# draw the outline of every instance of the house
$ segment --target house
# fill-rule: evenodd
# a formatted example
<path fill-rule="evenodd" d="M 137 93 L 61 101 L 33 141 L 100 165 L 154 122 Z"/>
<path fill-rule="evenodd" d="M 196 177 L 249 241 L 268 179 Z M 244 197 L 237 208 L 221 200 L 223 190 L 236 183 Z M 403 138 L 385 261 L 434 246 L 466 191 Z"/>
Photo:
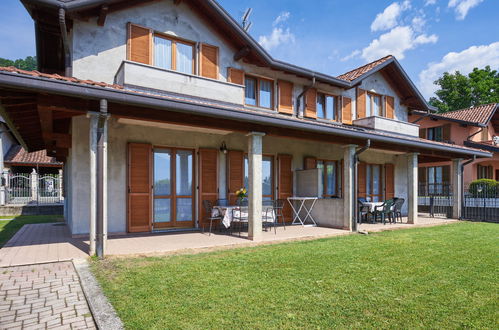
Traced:
<path fill-rule="evenodd" d="M 419 125 L 409 123 L 409 111 L 433 111 L 395 58 L 388 56 L 337 77 L 314 71 L 274 59 L 214 0 L 173 0 L 153 1 L 21 0 L 36 22 L 38 71 L 29 72 L 10 68 L 0 68 L 0 93 L 2 111 L 16 135 L 31 150 L 47 149 L 49 154 L 64 162 L 66 190 L 65 218 L 73 235 L 90 234 L 92 252 L 95 236 L 184 228 L 204 226 L 203 200 L 229 199 L 234 203 L 236 191 L 245 185 L 249 191 L 249 239 L 261 239 L 261 207 L 263 199 L 285 199 L 299 193 L 299 176 L 304 171 L 319 172 L 321 193 L 313 214 L 319 225 L 353 230 L 358 196 L 380 201 L 395 196 L 407 199 L 403 211 L 411 223 L 417 222 L 417 178 L 418 158 L 427 161 L 451 161 L 492 156 L 488 151 L 419 138 Z M 24 102 L 22 110 L 11 105 Z M 461 172 L 452 173 L 459 179 Z"/>
<path fill-rule="evenodd" d="M 463 176 L 465 187 L 474 180 L 483 178 L 499 180 L 499 142 L 498 138 L 499 130 L 499 103 L 494 103 L 442 113 L 425 113 L 418 111 L 412 111 L 409 120 L 420 125 L 420 137 L 431 140 L 486 150 L 493 154 L 492 158 L 486 159 L 478 159 L 465 166 Z M 452 162 L 444 161 L 443 162 L 431 163 L 419 162 L 419 180 L 421 184 L 427 183 L 432 184 L 447 184 L 451 183 Z"/>

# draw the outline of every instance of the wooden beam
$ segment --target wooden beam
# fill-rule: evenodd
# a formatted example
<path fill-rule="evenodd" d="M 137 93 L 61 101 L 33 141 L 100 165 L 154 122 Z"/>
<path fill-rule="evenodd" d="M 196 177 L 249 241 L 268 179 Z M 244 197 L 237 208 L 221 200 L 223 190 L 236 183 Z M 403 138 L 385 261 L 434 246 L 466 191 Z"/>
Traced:
<path fill-rule="evenodd" d="M 42 133 L 44 140 L 54 141 L 55 143 L 56 148 L 67 149 L 71 148 L 72 146 L 72 137 L 70 134 L 58 133 L 52 133 L 44 132 Z"/>
<path fill-rule="evenodd" d="M 102 5 L 100 9 L 99 16 L 97 22 L 98 26 L 104 26 L 105 24 L 106 19 L 109 9 L 110 8 L 106 5 Z"/>
<path fill-rule="evenodd" d="M 236 61 L 236 62 L 243 58 L 244 58 L 250 54 L 251 52 L 251 50 L 248 46 L 244 47 L 235 53 L 234 57 L 234 61 Z"/>
<path fill-rule="evenodd" d="M 53 124 L 52 111 L 42 107 L 38 107 L 38 111 L 40 126 L 41 128 L 42 138 L 45 144 L 47 149 L 50 149 L 54 144 L 53 140 L 50 137 L 53 132 Z"/>

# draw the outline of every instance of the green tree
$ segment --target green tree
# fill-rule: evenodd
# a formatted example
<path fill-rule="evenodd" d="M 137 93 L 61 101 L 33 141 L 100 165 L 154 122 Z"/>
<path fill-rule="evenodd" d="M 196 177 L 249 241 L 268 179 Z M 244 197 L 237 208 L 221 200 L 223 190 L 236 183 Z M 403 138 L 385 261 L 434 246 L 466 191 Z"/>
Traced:
<path fill-rule="evenodd" d="M 453 74 L 446 72 L 438 79 L 434 83 L 440 87 L 435 93 L 437 97 L 431 97 L 429 103 L 439 109 L 439 112 L 444 112 L 476 106 L 489 103 L 499 102 L 499 74 L 497 70 L 492 70 L 489 65 L 482 69 L 474 68 L 474 70 L 466 76 L 457 71 Z"/>
<path fill-rule="evenodd" d="M 31 71 L 37 69 L 37 61 L 36 57 L 30 56 L 29 56 L 24 59 L 11 60 L 3 58 L 0 58 L 0 66 L 13 66 L 20 69 L 25 70 Z"/>

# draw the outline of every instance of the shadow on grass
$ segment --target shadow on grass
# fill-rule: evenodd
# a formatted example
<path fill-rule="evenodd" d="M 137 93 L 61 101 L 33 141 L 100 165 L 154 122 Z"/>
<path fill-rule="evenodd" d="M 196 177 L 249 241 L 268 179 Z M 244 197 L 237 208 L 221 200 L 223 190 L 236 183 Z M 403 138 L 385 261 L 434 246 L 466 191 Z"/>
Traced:
<path fill-rule="evenodd" d="M 21 216 L 17 216 L 5 217 L 0 218 L 0 248 L 4 246 L 25 224 L 53 223 L 58 222 L 62 224 L 64 223 L 62 216 L 58 215 L 29 216 L 19 215 Z"/>

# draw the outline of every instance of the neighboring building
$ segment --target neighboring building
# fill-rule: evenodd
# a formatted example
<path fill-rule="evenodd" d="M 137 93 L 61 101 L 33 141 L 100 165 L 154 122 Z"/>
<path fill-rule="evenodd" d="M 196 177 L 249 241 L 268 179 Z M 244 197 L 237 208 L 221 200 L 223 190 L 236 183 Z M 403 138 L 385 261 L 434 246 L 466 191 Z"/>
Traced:
<path fill-rule="evenodd" d="M 93 234 L 97 216 L 104 218 L 104 233 L 146 232 L 174 228 L 191 228 L 203 225 L 204 213 L 201 201 L 226 198 L 234 202 L 236 190 L 246 185 L 249 189 L 250 238 L 259 240 L 261 233 L 259 210 L 263 199 L 281 199 L 304 193 L 303 174 L 309 170 L 319 173 L 320 196 L 313 215 L 320 225 L 351 230 L 356 207 L 355 195 L 381 200 L 395 196 L 407 199 L 404 210 L 410 222 L 417 222 L 417 178 L 418 156 L 435 161 L 490 156 L 488 151 L 419 138 L 419 126 L 408 122 L 409 110 L 433 111 L 395 58 L 388 56 L 338 77 L 334 77 L 275 60 L 213 0 L 145 1 L 22 0 L 36 22 L 38 73 L 0 67 L 1 108 L 19 138 L 32 150 L 47 149 L 50 155 L 64 162 L 66 190 L 66 220 L 73 234 Z M 369 148 L 360 155 L 358 187 L 354 187 L 356 152 L 369 143 Z M 24 112 L 20 112 L 10 105 L 25 102 Z M 104 149 L 97 148 L 99 136 Z"/>
<path fill-rule="evenodd" d="M 420 125 L 420 137 L 431 140 L 482 149 L 494 153 L 491 159 L 478 159 L 465 166 L 463 176 L 465 186 L 477 179 L 485 178 L 499 180 L 499 103 L 494 103 L 439 114 L 433 113 L 412 112 L 409 120 Z M 447 161 L 428 163 L 420 161 L 419 179 L 420 183 L 441 184 L 451 183 L 452 163 Z"/>

